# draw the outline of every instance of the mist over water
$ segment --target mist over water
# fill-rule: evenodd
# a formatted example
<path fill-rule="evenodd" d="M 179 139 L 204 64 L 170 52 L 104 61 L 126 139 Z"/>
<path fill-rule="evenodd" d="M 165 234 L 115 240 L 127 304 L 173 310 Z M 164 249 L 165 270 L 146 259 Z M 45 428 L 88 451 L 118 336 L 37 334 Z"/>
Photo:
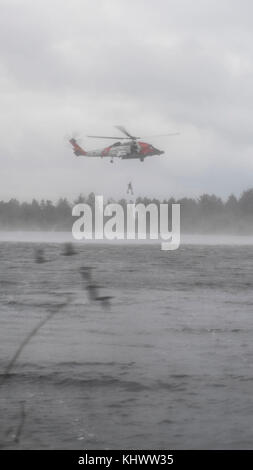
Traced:
<path fill-rule="evenodd" d="M 160 245 L 160 240 L 152 240 L 148 239 L 144 240 L 138 240 L 136 235 L 136 240 L 105 240 L 86 240 L 78 241 L 74 239 L 71 233 L 67 232 L 60 232 L 22 231 L 18 230 L 16 231 L 0 231 L 0 242 L 12 242 L 16 243 L 20 242 L 31 243 L 72 243 L 76 246 L 83 247 L 86 245 L 96 245 L 94 246 L 105 245 L 127 246 L 131 245 L 138 246 Z M 253 235 L 241 235 L 211 234 L 181 234 L 180 240 L 182 245 L 253 245 Z"/>
<path fill-rule="evenodd" d="M 251 448 L 253 436 L 251 413 L 252 405 L 253 357 L 252 342 L 253 320 L 252 269 L 253 249 L 251 245 L 212 245 L 184 244 L 174 252 L 161 252 L 157 245 L 75 244 L 76 256 L 62 257 L 62 244 L 53 241 L 41 244 L 47 262 L 39 265 L 34 262 L 34 244 L 18 242 L 0 242 L 0 285 L 1 289 L 0 370 L 3 371 L 14 352 L 27 333 L 55 306 L 63 304 L 62 308 L 40 331 L 25 348 L 0 391 L 0 445 L 18 448 L 83 448 L 87 449 L 126 448 L 156 449 L 175 448 Z M 94 266 L 94 276 L 102 292 L 113 297 L 110 310 L 104 311 L 98 303 L 90 302 L 83 287 L 79 271 L 81 266 Z M 21 401 L 25 403 L 25 420 L 20 442 L 14 445 L 13 438 L 19 418 Z"/>

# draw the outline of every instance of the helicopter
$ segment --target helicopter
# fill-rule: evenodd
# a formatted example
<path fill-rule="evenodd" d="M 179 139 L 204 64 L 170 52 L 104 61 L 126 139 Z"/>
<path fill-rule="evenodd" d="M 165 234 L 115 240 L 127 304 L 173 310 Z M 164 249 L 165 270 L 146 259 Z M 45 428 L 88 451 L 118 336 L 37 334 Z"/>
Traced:
<path fill-rule="evenodd" d="M 124 137 L 120 136 L 115 137 L 113 136 L 105 136 L 87 135 L 88 138 L 117 140 L 116 142 L 104 148 L 90 151 L 84 150 L 78 143 L 76 139 L 73 136 L 69 141 L 72 146 L 74 154 L 77 156 L 94 157 L 110 157 L 113 164 L 114 158 L 129 159 L 139 159 L 142 163 L 146 157 L 153 156 L 159 156 L 165 153 L 163 151 L 158 149 L 148 143 L 140 141 L 141 137 L 134 136 L 127 131 L 122 125 L 114 126 L 125 135 Z M 164 135 L 167 136 L 178 135 L 178 132 Z M 158 136 L 152 136 L 155 137 L 161 137 L 162 135 Z"/>

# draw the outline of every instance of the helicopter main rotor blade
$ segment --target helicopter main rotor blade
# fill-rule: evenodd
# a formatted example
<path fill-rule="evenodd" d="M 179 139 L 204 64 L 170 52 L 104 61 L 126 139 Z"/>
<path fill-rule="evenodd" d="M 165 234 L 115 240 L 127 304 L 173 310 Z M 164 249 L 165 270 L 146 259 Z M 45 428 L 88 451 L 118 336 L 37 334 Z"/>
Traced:
<path fill-rule="evenodd" d="M 179 135 L 181 134 L 178 132 L 170 133 L 166 134 L 154 135 L 146 135 L 142 137 L 133 136 L 122 126 L 114 126 L 118 129 L 123 133 L 125 134 L 125 137 L 117 136 L 107 136 L 89 135 L 85 136 L 89 138 L 102 139 L 122 140 L 131 140 L 136 141 L 137 139 L 144 138 L 161 137 L 165 137 Z"/>
<path fill-rule="evenodd" d="M 132 136 L 123 126 L 119 125 L 116 125 L 118 126 L 114 126 L 118 129 L 123 133 L 129 138 L 133 140 L 139 139 L 141 137 Z"/>
<path fill-rule="evenodd" d="M 129 139 L 131 138 L 128 137 L 120 137 L 122 136 L 118 137 L 106 136 L 101 136 L 87 135 L 88 138 L 106 139 L 122 140 Z"/>
<path fill-rule="evenodd" d="M 179 132 L 175 132 L 175 133 L 162 134 L 158 135 L 150 135 L 142 136 L 145 138 L 162 137 L 164 137 L 180 135 L 180 133 Z"/>

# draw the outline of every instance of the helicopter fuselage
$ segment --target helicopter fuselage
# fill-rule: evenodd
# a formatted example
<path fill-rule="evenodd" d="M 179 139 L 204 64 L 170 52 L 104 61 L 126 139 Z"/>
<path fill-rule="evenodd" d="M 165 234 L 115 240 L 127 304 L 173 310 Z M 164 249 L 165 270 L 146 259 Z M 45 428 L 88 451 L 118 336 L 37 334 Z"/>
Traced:
<path fill-rule="evenodd" d="M 143 142 L 139 141 L 123 142 L 117 142 L 107 147 L 100 149 L 90 150 L 88 151 L 83 149 L 77 142 L 73 137 L 70 141 L 73 148 L 74 153 L 76 156 L 97 157 L 105 157 L 127 159 L 139 159 L 142 161 L 149 156 L 160 155 L 164 153 L 164 152 L 154 147 L 150 144 Z"/>

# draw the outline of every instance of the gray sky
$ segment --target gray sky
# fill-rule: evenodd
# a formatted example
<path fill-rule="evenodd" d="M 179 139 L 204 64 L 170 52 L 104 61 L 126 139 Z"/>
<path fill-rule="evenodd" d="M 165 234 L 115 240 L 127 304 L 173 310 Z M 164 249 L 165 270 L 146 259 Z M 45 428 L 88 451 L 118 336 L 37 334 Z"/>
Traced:
<path fill-rule="evenodd" d="M 118 197 L 125 196 L 127 181 L 132 180 L 136 194 L 163 197 L 197 196 L 205 191 L 226 197 L 233 191 L 237 196 L 245 189 L 253 186 L 253 127 L 252 116 L 253 94 L 253 34 L 252 30 L 253 2 L 248 0 L 74 0 L 67 2 L 60 0 L 0 0 L 0 171 L 1 177 L 0 200 L 15 197 L 25 200 L 34 197 L 54 200 L 63 195 L 72 199 L 78 194 L 91 192 Z M 145 139 L 166 152 L 165 156 L 151 158 L 143 162 L 117 160 L 112 166 L 108 160 L 75 158 L 67 142 L 67 136 L 74 132 L 81 133 L 83 148 L 91 149 L 109 142 L 86 139 L 85 135 L 90 133 L 115 135 L 114 124 L 124 124 L 133 134 L 142 135 L 179 131 L 182 135 L 169 138 Z"/>

